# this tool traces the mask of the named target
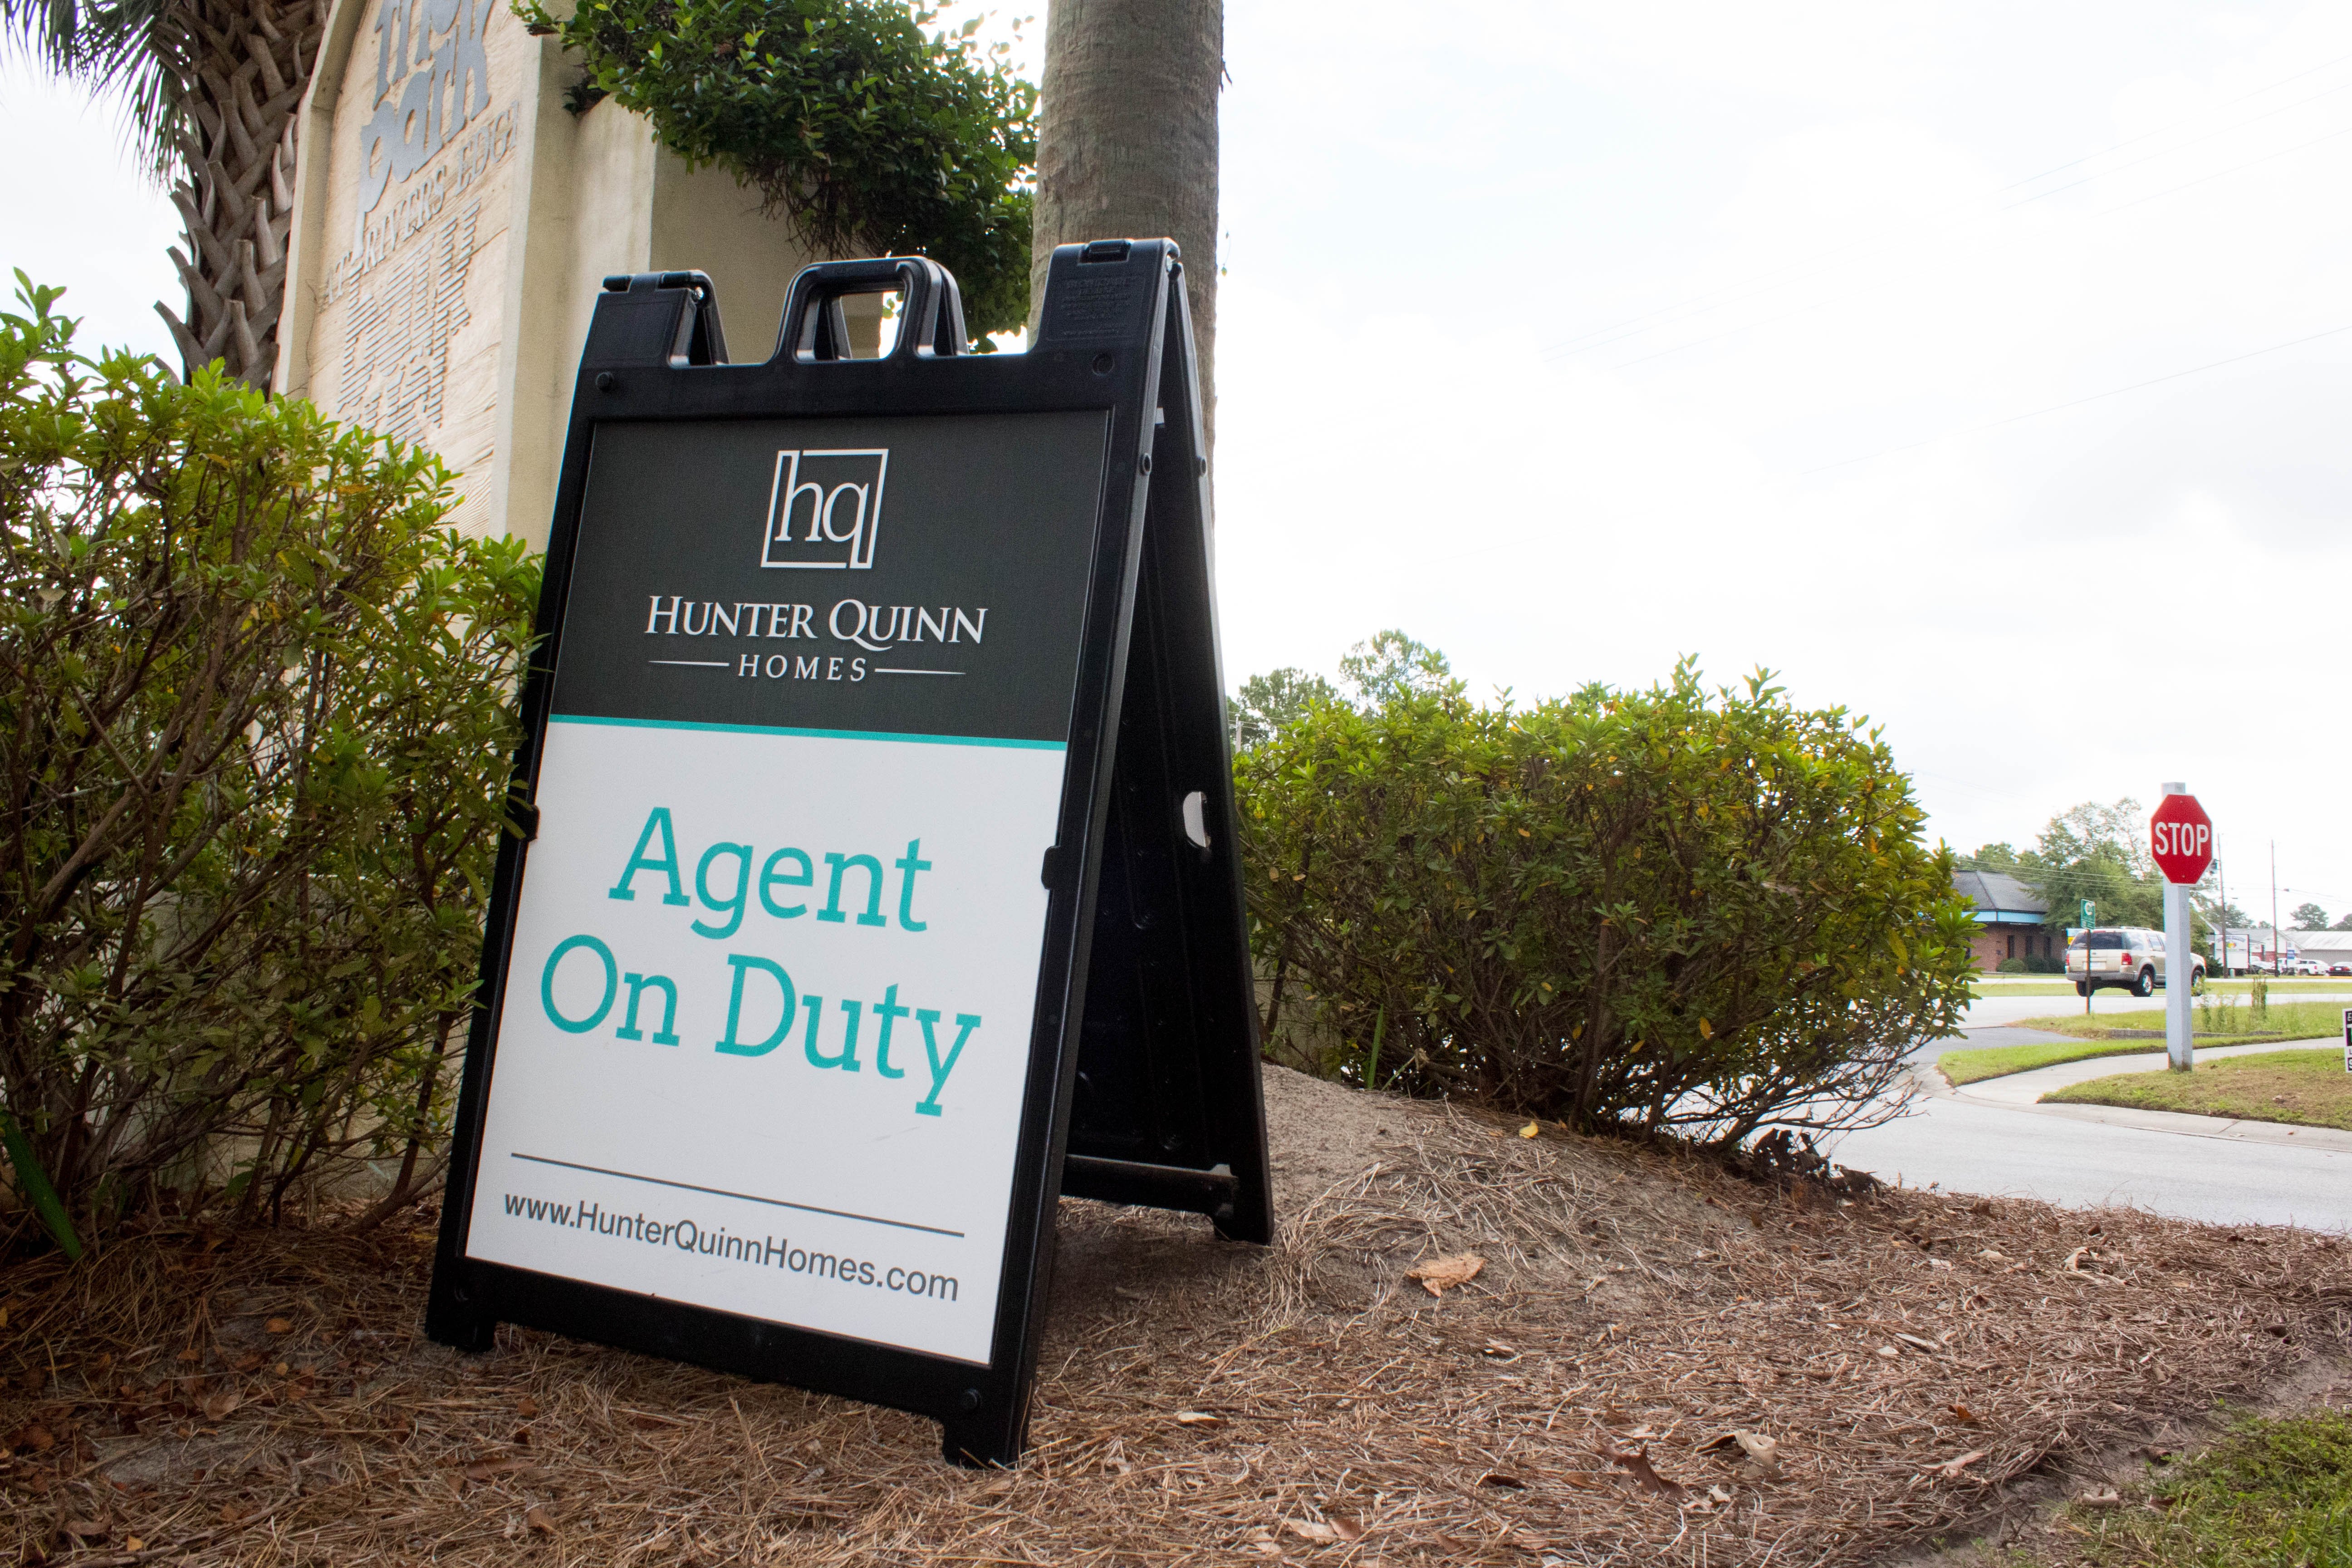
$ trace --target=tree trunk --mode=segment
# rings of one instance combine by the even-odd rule
[[[1172,237],[1181,248],[1195,332],[1208,437],[1214,429],[1213,350],[1214,333],[1218,196],[1218,97],[1223,73],[1222,0],[1051,0],[1047,18],[1033,249],[1031,331],[1034,332],[1051,252],[1057,244],[1111,237]]]
[[[205,364],[223,360],[227,374],[265,390],[273,379],[292,211],[299,106],[313,70],[323,31],[323,0],[196,0],[163,10],[158,27],[182,88],[178,143],[185,175],[173,194],[186,226],[189,254],[170,252],[188,290],[185,321],[159,301],[156,308],[170,326],[190,377]]]

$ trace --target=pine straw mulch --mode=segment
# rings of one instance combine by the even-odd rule
[[[1276,1249],[1218,1244],[1199,1220],[1068,1201],[1029,1458],[1012,1472],[950,1469],[929,1421],[509,1329],[489,1355],[466,1359],[420,1339],[432,1216],[421,1210],[377,1234],[161,1232],[119,1240],[79,1270],[36,1259],[1,1271],[0,1548],[29,1563],[501,1564],[1380,1563],[1797,1564],[1865,1561],[1990,1513],[2018,1478],[2080,1462],[2221,1397],[2243,1397],[2343,1347],[2352,1289],[2345,1247],[2332,1237],[1897,1192],[1848,1203],[1805,1185],[1779,1191],[1661,1153],[1551,1134],[1528,1140],[1478,1114],[1376,1100],[1268,1069],[1285,1218]],[[1465,1251],[1488,1260],[1475,1280],[1435,1300],[1402,1277],[1416,1261]],[[1737,1427],[1778,1442],[1771,1473],[1716,1439]]]

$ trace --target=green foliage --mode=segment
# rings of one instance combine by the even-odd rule
[[[1850,1126],[1884,1116],[1913,1043],[1952,1031],[1970,997],[1972,919],[1952,889],[1949,856],[1921,842],[1921,812],[1882,741],[1840,710],[1801,710],[1760,673],[1740,691],[1706,692],[1688,662],[1665,685],[1622,693],[1597,686],[1526,709],[1474,707],[1434,655],[1391,647],[1403,657],[1366,663],[1367,708],[1324,702],[1236,760],[1255,952],[1273,982],[1267,1039],[1311,1069],[1425,1095],[1454,1094],[1591,1126],[1672,1129],[1732,1142],[1765,1125]]]
[[[2156,1509],[2078,1510],[2072,1521],[2076,1552],[2100,1568],[2148,1565],[2163,1568],[2352,1568],[2352,1417],[2324,1408],[2305,1415],[2242,1421],[2218,1446],[2157,1479],[2150,1489]]]
[[[2048,902],[2044,924],[2056,931],[2079,925],[2079,903],[2086,899],[2094,902],[2096,925],[2164,929],[2164,879],[2155,865],[2147,845],[2147,814],[2137,800],[2126,796],[2109,805],[2084,802],[2050,820],[2032,848],[2014,855],[2012,864],[1996,868],[2008,870]],[[2219,919],[2218,906],[2209,910],[2191,899],[2192,945],[2201,952],[2209,947],[2208,914]],[[1978,852],[1979,857],[2007,846],[1989,846]],[[2214,881],[2210,869],[2202,888]]]
[[[1265,743],[1285,729],[1301,720],[1315,704],[1339,700],[1339,692],[1325,679],[1290,667],[1249,678],[1227,706],[1236,751]]]
[[[2013,872],[2019,862],[2018,854],[2009,843],[2001,842],[1981,846],[1975,853],[1955,856],[1955,869],[1965,870]]]
[[[515,542],[467,541],[439,525],[451,498],[438,460],[331,424],[305,401],[266,399],[210,368],[184,386],[149,358],[76,355],[55,291],[24,287],[28,314],[0,316],[0,1099],[69,1214],[98,1226],[131,1204],[232,1198],[247,1215],[272,1213],[299,1184],[331,1184],[364,1157],[397,1158],[404,1184],[444,1139],[449,1050],[467,1016],[509,762],[520,731],[513,701],[538,587],[538,564]]]
[[[79,1261],[83,1252],[79,1235],[30,1143],[13,1117],[0,1106],[0,1146],[5,1146],[15,1187],[69,1261]]]
[[[2326,910],[2315,902],[2306,901],[2294,910],[2288,917],[2292,930],[2316,931],[2328,929],[2328,918]]]
[[[2000,963],[1996,967],[1996,972],[2003,973],[2028,973],[2027,961],[2021,958],[2010,958]]]
[[[695,166],[721,163],[789,218],[820,253],[927,254],[958,277],[970,330],[980,337],[1022,326],[1028,308],[1036,91],[1011,72],[1007,44],[983,49],[975,40],[977,16],[956,32],[923,33],[940,14],[888,0],[584,0],[561,19],[538,0],[518,0],[517,12],[534,32],[554,33],[585,58],[590,97],[608,95],[650,120],[660,142]]]
[[[1352,690],[1359,704],[1369,710],[1417,695],[1439,694],[1448,689],[1454,679],[1445,655],[1398,630],[1389,628],[1354,647],[1339,662],[1342,681]]]

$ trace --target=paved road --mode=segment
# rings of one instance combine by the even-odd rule
[[[1846,1134],[1831,1147],[1835,1160],[1914,1186],[1939,1183],[1946,1191],[2032,1196],[2072,1206],[2119,1204],[2216,1223],[2267,1223],[2352,1232],[2352,1147],[2300,1147],[2292,1142],[2221,1135],[2221,1125],[2199,1118],[2141,1118],[2159,1125],[2126,1125],[2066,1113],[1985,1099],[1922,1095],[1913,1114],[1875,1129]],[[1988,996],[1970,1008],[1966,1045],[1992,1046],[2057,1037],[2012,1027],[2015,1019],[2057,1011],[2073,998]],[[1961,1041],[1924,1044],[1913,1056],[1926,1062]],[[2134,1058],[2102,1063],[2102,1071],[2128,1070]],[[2098,1011],[2109,1011],[2107,994],[2100,994]]]

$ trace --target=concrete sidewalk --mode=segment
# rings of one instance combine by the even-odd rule
[[[2063,1087],[2116,1075],[2164,1069],[2168,1058],[2160,1051],[2095,1058],[1955,1087],[1930,1064],[1916,1069],[1927,1092],[1964,1102],[2091,1122],[2194,1137],[2352,1152],[2352,1131],[2109,1106],[2039,1103],[2042,1095]],[[2200,1062],[2290,1049],[2326,1048],[2341,1044],[2334,1036],[2307,1039],[2201,1048],[2195,1054]]]

